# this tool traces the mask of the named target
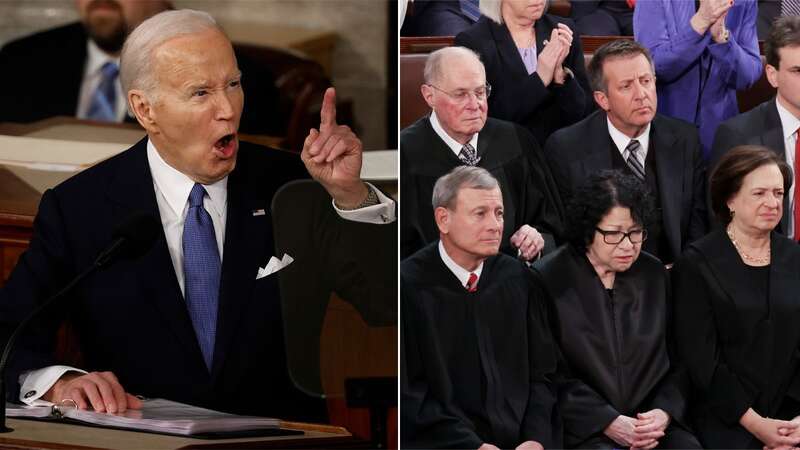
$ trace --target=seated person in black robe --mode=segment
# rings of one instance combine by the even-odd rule
[[[436,222],[440,231],[440,241],[432,243],[401,263],[401,448],[460,448],[483,449],[510,448],[527,449],[562,448],[562,431],[556,405],[556,393],[550,379],[557,363],[555,349],[543,318],[543,308],[532,295],[534,289],[530,272],[520,260],[498,253],[503,225],[503,201],[498,182],[484,169],[462,165],[437,181],[433,195]]]
[[[681,448],[702,448],[684,424],[687,376],[671,363],[667,333],[669,329],[669,286],[667,273],[659,259],[641,251],[642,242],[647,236],[645,224],[652,222],[653,203],[644,185],[637,178],[614,171],[606,171],[592,177],[578,190],[567,208],[566,244],[536,263],[533,268],[542,299],[550,308],[551,330],[560,350],[559,369],[555,380],[559,391],[559,407],[563,417],[565,446],[576,448]]]
[[[400,195],[403,199],[403,213],[401,217],[401,257],[406,258],[427,244],[438,240],[439,232],[434,221],[431,199],[434,182],[459,165],[472,165],[486,169],[497,179],[503,196],[505,222],[502,231],[501,250],[513,256],[519,255],[528,260],[536,258],[544,247],[545,252],[555,249],[555,240],[560,232],[562,209],[556,183],[552,178],[542,152],[532,134],[520,125],[497,119],[487,118],[488,102],[492,90],[486,83],[484,67],[475,52],[462,47],[448,47],[433,52],[426,61],[425,82],[421,87],[422,94],[432,111],[402,131],[400,138],[400,162],[401,168]]]

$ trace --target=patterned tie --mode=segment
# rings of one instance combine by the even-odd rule
[[[479,163],[480,159],[477,154],[476,150],[471,144],[467,143],[463,147],[458,156],[461,161],[466,165],[471,166],[475,166]]]
[[[800,168],[800,129],[798,129],[795,134],[796,139],[794,161],[794,165],[793,169],[795,178],[793,182],[793,191],[794,196],[793,203],[793,212],[794,232],[793,239],[796,241],[800,240],[800,181],[796,178]]]
[[[465,287],[466,287],[467,291],[471,293],[477,291],[477,284],[478,278],[476,274],[474,273],[470,273],[468,280]]]
[[[102,66],[101,71],[102,76],[101,80],[92,96],[90,105],[87,114],[87,118],[98,121],[115,122],[117,118],[116,109],[116,92],[115,83],[119,73],[118,65],[112,62],[107,62]]]
[[[481,15],[479,7],[479,0],[460,0],[460,8],[463,14],[467,17],[474,22],[478,21]]]
[[[211,369],[212,365],[214,349],[217,318],[218,298],[220,282],[220,258],[213,224],[210,216],[203,206],[203,198],[207,194],[202,184],[194,184],[189,197],[189,206],[183,230],[183,264],[185,279],[185,296],[188,310],[207,368]]]
[[[638,140],[631,140],[625,150],[629,153],[626,161],[629,167],[632,171],[640,180],[644,180],[645,176],[645,172],[642,163],[640,162],[638,154],[641,148],[641,146]]]
[[[800,15],[800,0],[781,0],[781,16]]]
[[[636,0],[626,0],[626,2],[628,6],[630,9],[634,9],[635,8]]]

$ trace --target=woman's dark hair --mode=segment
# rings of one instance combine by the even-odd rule
[[[653,220],[654,206],[649,190],[646,185],[633,175],[626,175],[619,171],[603,171],[591,177],[577,189],[567,207],[565,236],[567,241],[583,253],[592,242],[595,235],[595,229],[606,214],[616,206],[628,208],[635,223],[647,229]]]
[[[793,179],[791,169],[780,156],[768,148],[760,145],[743,145],[735,147],[723,155],[716,165],[711,174],[710,181],[711,208],[718,219],[722,224],[727,225],[731,220],[731,213],[726,203],[741,189],[744,178],[753,171],[763,166],[773,164],[777,165],[783,177],[783,185],[785,193],[789,191]]]

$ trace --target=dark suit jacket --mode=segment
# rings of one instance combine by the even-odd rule
[[[272,214],[253,215],[258,208],[268,211],[275,192],[287,181],[307,175],[297,156],[242,142],[235,170],[228,177],[227,214],[214,360],[211,372],[206,369],[174,270],[162,231],[154,246],[139,259],[121,261],[89,277],[34,326],[21,345],[6,378],[9,400],[16,400],[20,389],[16,378],[23,371],[55,364],[53,349],[55,327],[66,317],[71,315],[85,361],[85,370],[113,370],[128,391],[150,397],[160,397],[237,413],[321,419],[321,410],[294,390],[288,377],[284,352],[281,296],[278,283],[281,273],[256,280],[256,275],[274,253]],[[0,325],[5,336],[37,304],[54,293],[93,261],[97,253],[109,243],[113,226],[136,210],[160,217],[146,155],[146,139],[130,149],[79,174],[44,194],[40,205],[29,250],[20,259],[6,286],[0,292]],[[368,283],[369,271],[360,272],[360,261],[345,261],[346,273],[362,273],[357,279]],[[396,239],[396,228],[387,227],[391,243]],[[325,278],[315,277],[316,282],[324,282]]]
[[[540,145],[544,144],[547,137],[556,130],[576,122],[584,117],[586,112],[595,105],[590,100],[591,92],[586,74],[582,47],[579,36],[575,34],[571,49],[564,63],[576,75],[559,88],[553,82],[546,88],[535,72],[529,75],[522,61],[517,48],[506,26],[498,24],[484,16],[473,26],[456,36],[455,45],[466,46],[479,54],[486,70],[487,81],[492,85],[488,113],[492,117],[518,123],[526,127],[533,133]],[[542,52],[545,40],[549,40],[552,31],[560,22],[575,30],[574,23],[569,19],[545,14],[535,23],[537,54]]]
[[[756,21],[758,38],[760,40],[766,40],[769,32],[772,26],[772,22],[777,18],[780,17],[781,11],[781,0],[758,0],[757,5],[758,12]]]
[[[800,327],[796,326],[800,318],[800,304],[797,300],[800,284],[800,247],[780,234],[772,233],[768,291],[757,285],[724,230],[720,229],[689,245],[684,255],[674,266],[672,274],[675,309],[675,330],[678,352],[689,372],[696,391],[691,413],[696,431],[705,448],[753,448],[753,436],[738,424],[739,418],[751,407],[762,416],[778,418],[782,402],[788,397],[800,401],[800,350]],[[800,412],[792,410],[792,418]]]
[[[32,122],[55,116],[74,116],[77,110],[82,79],[87,56],[87,34],[82,24],[76,22],[42,32],[10,42],[0,50],[0,86],[6,86],[0,92],[0,122]],[[237,62],[243,74],[242,81],[246,101],[239,129],[241,133],[281,135],[285,132],[286,118],[279,116],[275,106],[278,102],[278,94],[272,74],[266,68],[238,53]],[[126,121],[135,122],[133,118],[128,117]]]
[[[712,171],[722,156],[735,146],[752,144],[766,146],[785,159],[785,147],[781,120],[777,110],[775,97],[744,113],[737,115],[721,124],[716,133],[709,162],[709,169]],[[784,213],[780,224],[775,230],[784,233],[788,230],[788,218],[791,213],[788,195],[785,195],[783,205]]]
[[[688,243],[704,235],[707,230],[705,191],[705,169],[696,128],[691,124],[657,114],[651,123],[649,152],[655,150],[655,162],[657,174],[660,207],[662,211],[663,231],[666,235],[672,254],[677,258]],[[597,171],[613,169],[610,150],[613,143],[609,134],[605,112],[599,110],[580,122],[553,134],[545,146],[545,154],[561,194],[563,202],[567,202],[575,190]]]
[[[401,36],[454,36],[475,23],[472,19],[462,12],[459,0],[417,0],[409,4],[409,10],[405,18],[401,32]]]

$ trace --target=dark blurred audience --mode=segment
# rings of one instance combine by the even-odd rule
[[[402,23],[401,36],[454,36],[477,22],[481,14],[479,10],[479,0],[408,0],[405,16]]]
[[[28,123],[56,116],[73,116],[78,118],[108,122],[135,122],[127,111],[127,100],[122,91],[119,80],[119,55],[126,36],[140,23],[154,14],[172,8],[171,2],[164,0],[76,0],[80,21],[37,33],[8,43],[0,51],[0,85],[7,88],[0,90],[0,122],[13,122]],[[278,95],[272,74],[262,65],[237,54],[239,69],[243,72],[242,83],[247,99],[239,130],[244,133],[280,135],[284,132],[286,119],[278,116],[276,107]]]
[[[576,31],[579,35],[602,36],[633,36],[633,12],[636,0],[583,0],[571,2],[571,16],[576,24]]]
[[[637,3],[634,15],[635,39],[650,49],[655,65],[660,101],[658,112],[693,123],[698,127],[705,156],[709,154],[714,134],[719,123],[739,113],[736,91],[747,89],[761,77],[762,70],[755,25],[757,5],[755,0],[704,0],[698,1],[648,0]]]

